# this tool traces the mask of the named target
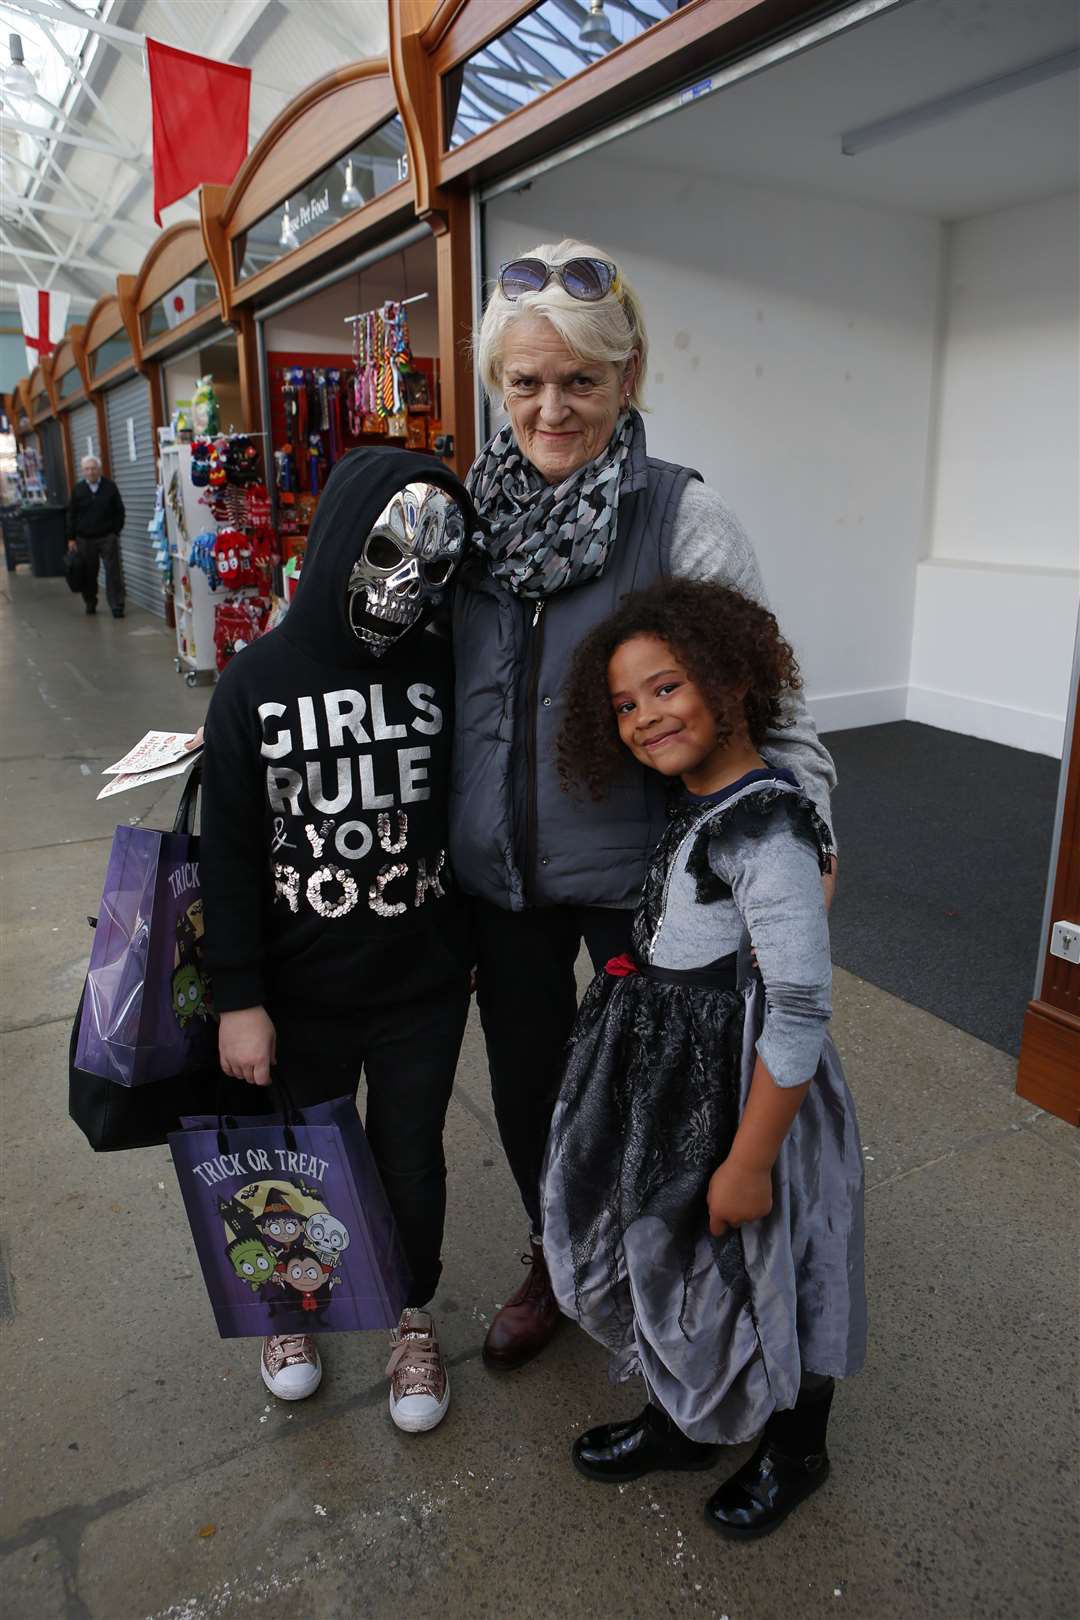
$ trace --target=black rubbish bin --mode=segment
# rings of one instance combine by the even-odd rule
[[[9,572],[14,572],[19,564],[29,562],[29,549],[26,529],[21,509],[16,504],[0,509],[6,566]]]
[[[32,574],[36,577],[60,577],[64,571],[63,561],[66,548],[66,508],[61,506],[37,505],[24,508],[23,516],[28,530]]]

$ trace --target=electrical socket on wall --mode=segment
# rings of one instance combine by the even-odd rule
[[[1050,948],[1050,954],[1074,963],[1080,963],[1080,924],[1070,922],[1060,921],[1053,924]]]

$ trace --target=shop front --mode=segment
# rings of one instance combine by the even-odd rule
[[[1001,0],[907,0],[818,7],[728,6],[697,0],[682,8],[607,0],[578,27],[564,6],[467,2],[459,6],[391,8],[392,59],[415,90],[410,132],[419,204],[473,188],[476,304],[504,261],[567,236],[592,245],[626,272],[642,295],[651,342],[646,425],[651,452],[698,468],[751,533],[777,615],[796,645],[819,729],[832,733],[902,721],[1059,759],[1065,738],[1080,579],[1077,567],[1077,47],[1075,6],[1054,0],[1032,11]],[[1014,984],[1031,972],[1024,953]]]
[[[168,228],[154,243],[135,278],[134,300],[142,360],[159,422],[168,423],[176,411],[190,416],[192,402],[201,379],[212,378],[223,428],[239,430],[244,425],[236,331],[223,322],[216,281],[208,261],[199,223],[193,221]]]
[[[1070,5],[1043,6],[1035,30],[1006,3],[957,7],[950,21],[931,0],[902,5],[849,6],[566,148],[481,187],[484,275],[540,242],[576,236],[625,267],[643,296],[652,344],[648,429],[653,452],[697,466],[734,506],[754,538],[773,598],[799,649],[822,730],[907,718],[1049,754],[1061,755],[1076,609],[1075,379],[1076,193],[1074,14]],[[451,137],[453,157],[490,138],[476,132],[480,91],[549,8],[543,5],[469,59]],[[973,50],[968,25],[977,10],[985,29]],[[1050,64],[1041,78],[1021,74],[1033,58]],[[1028,241],[1040,241],[1039,265],[1027,260]],[[993,388],[1009,366],[1016,386]]]
[[[148,531],[156,508],[156,409],[147,377],[143,374],[134,298],[134,277],[117,277],[117,293],[100,299],[88,317],[85,333],[86,369],[91,396],[98,407],[98,422],[108,473],[119,489],[127,513],[121,547],[128,598],[157,615],[165,614],[163,578]]]
[[[197,408],[168,465],[177,475],[176,502],[165,489],[165,524],[179,571],[176,587],[178,658],[190,679],[200,678],[206,665],[207,626],[212,626],[213,662],[219,670],[236,649],[279,619],[294,589],[312,519],[332,468],[348,450],[365,444],[442,449],[437,253],[430,226],[414,217],[403,128],[386,62],[353,63],[309,87],[279,117],[253,149],[232,186],[201,191],[202,242],[215,278],[220,315],[235,334],[237,379],[236,415],[217,389],[216,435],[207,431]],[[190,374],[165,379],[169,416],[177,422],[177,390],[190,381]],[[218,500],[197,492],[220,478]],[[266,482],[252,483],[253,467],[260,466]]]
[[[84,349],[85,326],[72,326],[55,352],[53,372],[59,419],[63,432],[69,479],[71,486],[81,475],[81,460],[89,455],[102,459],[102,448],[96,403],[87,395],[88,375]]]
[[[238,327],[251,396],[247,423],[263,435],[276,520],[286,540],[302,542],[329,471],[346,450],[366,443],[432,449],[442,433],[436,253],[431,231],[413,212],[405,136],[386,62],[354,63],[310,87],[284,111],[255,147],[230,189],[203,192],[204,228],[228,316]]]
[[[54,401],[55,386],[52,373],[52,359],[45,359],[35,370],[30,379],[31,398],[33,406],[33,424],[38,443],[46,498],[49,505],[55,507],[66,507],[69,491],[69,481],[63,436]]]

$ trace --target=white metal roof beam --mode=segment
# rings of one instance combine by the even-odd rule
[[[285,10],[303,19],[305,24],[331,44],[348,53],[346,60],[354,61],[360,58],[366,46],[359,40],[351,36],[328,18],[327,13],[329,9],[326,5],[312,6],[309,0],[279,0]]]
[[[50,263],[54,262],[55,254],[23,248],[17,248],[8,240],[5,232],[0,229],[0,246],[11,252],[22,264],[24,259]],[[67,258],[64,262],[66,266],[91,272],[114,282],[117,271],[114,266],[82,259]],[[29,278],[36,283],[36,278],[24,263]]]
[[[38,286],[38,277],[27,263],[23,253],[10,242],[5,232],[0,228],[0,251],[10,252],[22,268],[27,280],[34,286]],[[52,257],[48,255],[36,255],[30,252],[27,257]]]
[[[95,15],[68,5],[65,0],[58,0],[55,5],[42,0],[5,0],[6,4],[27,14],[47,19],[53,23],[64,22],[102,36],[115,48],[141,64],[145,36],[104,21]]]
[[[48,38],[52,46],[82,90],[89,96],[98,114],[114,136],[123,141],[123,135],[116,126],[105,104],[90,82],[87,76],[82,70],[79,60],[68,53],[58,41],[52,27],[43,19],[40,23],[41,30]]]
[[[88,137],[74,134],[65,128],[46,128],[9,116],[5,116],[6,127],[31,136],[40,142],[53,141],[70,145],[119,159],[139,169],[149,171],[151,167],[150,160],[129,146],[124,148]]]
[[[96,295],[78,291],[70,290],[69,295],[73,303],[92,307],[96,300]],[[16,290],[22,284],[0,277],[0,288]]]
[[[128,220],[119,220],[109,216],[101,210],[91,210],[20,197],[16,200],[23,212],[30,214],[44,214],[71,219],[90,224],[99,224],[107,220],[112,228],[137,236],[147,242],[152,242],[159,237],[160,231],[154,227],[140,225]]]
[[[235,9],[222,28],[214,37],[214,55],[217,60],[231,61],[273,0],[250,0],[249,4]]]

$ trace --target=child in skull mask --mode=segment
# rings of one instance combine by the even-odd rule
[[[444,1121],[468,1009],[469,967],[466,928],[445,861],[451,703],[451,650],[440,619],[440,601],[475,521],[465,488],[440,462],[395,450],[355,450],[334,467],[314,520],[298,592],[283,624],[233,658],[219,682],[206,719],[202,859],[207,962],[221,1019],[220,1058],[226,1073],[265,1086],[276,1071],[299,1107],[356,1091],[362,1070],[367,1084],[366,1130],[408,1257],[414,1283],[391,1356],[391,1414],[400,1428],[434,1428],[448,1409],[449,1385],[428,1304],[438,1283],[445,1202]],[[296,1333],[264,1340],[261,1376],[273,1393],[300,1399],[318,1387],[322,1366],[312,1337]]]

